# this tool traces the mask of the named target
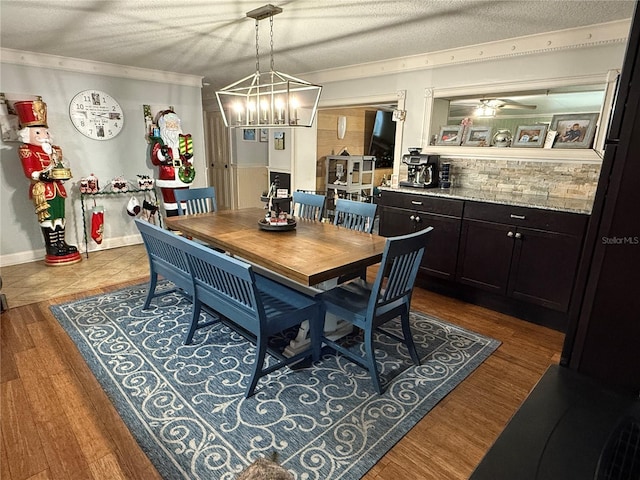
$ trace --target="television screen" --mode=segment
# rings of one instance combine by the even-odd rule
[[[393,166],[393,158],[395,138],[396,123],[392,119],[393,112],[378,110],[376,114],[368,154],[376,157],[376,168],[385,168]]]

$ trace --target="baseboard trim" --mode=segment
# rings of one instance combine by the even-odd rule
[[[4,255],[0,255],[0,266],[4,267],[44,260],[45,252],[45,248],[40,249],[31,250]],[[106,239],[99,246],[92,241],[88,249],[89,255],[94,252],[126,246],[141,244],[142,240],[139,234]],[[78,245],[79,251],[85,256],[87,252],[83,245]]]

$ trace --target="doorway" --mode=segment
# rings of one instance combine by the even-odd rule
[[[374,128],[381,117],[389,117],[394,108],[388,104],[383,106],[359,106],[322,109],[318,111],[316,190],[321,191],[326,190],[326,180],[327,156],[338,155],[371,155],[376,156],[375,170],[373,184],[379,185],[393,173],[393,145],[390,153],[381,158],[379,144],[374,137]],[[338,125],[340,117],[346,124],[346,130],[342,140],[338,135]],[[392,123],[389,127],[393,130],[393,137],[395,137],[396,124]],[[379,115],[380,112],[388,112],[389,115]]]
[[[213,186],[216,191],[217,206],[219,210],[226,210],[234,208],[232,202],[234,187],[232,182],[231,165],[231,154],[229,130],[225,125],[220,111],[204,111],[205,147],[206,156],[209,163],[209,172],[208,185]]]
[[[340,155],[346,147],[346,153],[353,155],[369,155],[377,111],[382,111],[400,114],[398,118],[392,115],[395,126],[395,139],[392,152],[379,167],[377,161],[375,168],[374,185],[381,185],[384,176],[389,183],[394,175],[396,179],[400,169],[404,128],[404,117],[406,98],[406,91],[398,90],[397,92],[363,97],[322,102],[317,115],[317,142],[316,189],[320,191],[326,189],[326,155]],[[338,138],[338,116],[346,116],[345,134],[343,139]]]

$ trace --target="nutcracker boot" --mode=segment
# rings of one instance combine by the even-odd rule
[[[61,252],[58,245],[58,232],[50,227],[41,227],[43,234],[45,242],[46,252],[47,256],[61,256],[66,253]]]
[[[57,245],[60,251],[63,252],[62,255],[74,254],[78,252],[77,247],[72,245],[68,245],[65,240],[65,229],[64,225],[58,225],[54,228],[57,234]]]

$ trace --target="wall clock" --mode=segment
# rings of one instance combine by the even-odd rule
[[[86,90],[80,92],[74,96],[70,103],[69,110],[70,119],[77,130],[84,135],[95,140],[108,140],[118,135],[122,129],[124,121],[123,110],[115,99],[105,92],[98,90]]]

